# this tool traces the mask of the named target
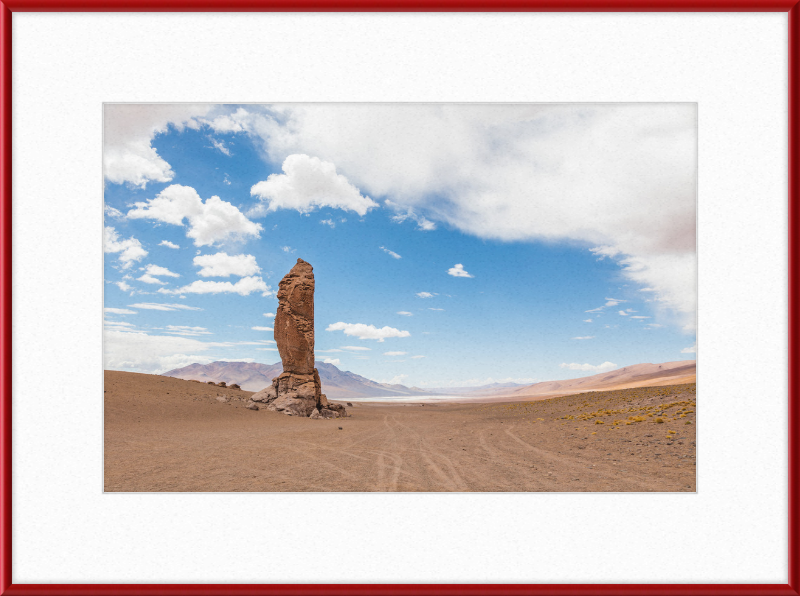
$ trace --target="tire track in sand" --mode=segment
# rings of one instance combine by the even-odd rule
[[[464,481],[450,457],[438,450],[434,450],[422,436],[410,427],[398,421],[393,413],[392,418],[395,425],[405,430],[417,445],[417,451],[427,464],[422,466],[423,471],[428,467],[440,480],[439,486],[434,486],[426,474],[424,486],[430,490],[441,490],[441,483],[445,486],[444,490],[457,492],[469,490],[468,484]],[[447,471],[443,470],[441,465],[434,461],[434,457],[440,459]]]

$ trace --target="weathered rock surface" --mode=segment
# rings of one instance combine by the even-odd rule
[[[332,418],[346,415],[344,408],[340,406],[341,410],[330,408],[325,395],[321,393],[321,383],[318,371],[314,366],[314,297],[315,283],[312,265],[298,258],[296,266],[280,281],[277,297],[279,301],[274,324],[274,336],[283,366],[283,372],[272,380],[272,385],[253,395],[250,400],[266,405],[266,409],[290,415],[317,418]]]
[[[314,374],[314,297],[315,283],[312,265],[298,258],[297,263],[287,275],[280,282],[277,296],[279,303],[274,322],[274,335],[282,362],[284,372],[303,374]]]
[[[276,397],[268,402],[267,409],[284,413],[289,415],[308,416],[317,408],[320,386],[315,381],[314,375],[301,375],[289,372],[285,372],[273,380],[273,386]]]
[[[253,410],[259,410],[259,406],[255,403],[251,401],[247,403],[245,407],[248,409]]]
[[[273,385],[269,385],[269,386],[256,393],[252,395],[250,399],[255,402],[269,403],[277,397],[276,389]]]

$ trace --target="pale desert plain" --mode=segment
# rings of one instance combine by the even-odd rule
[[[695,462],[696,397],[694,383],[593,391],[563,396],[467,398],[461,403],[412,401],[404,403],[357,402],[347,405],[348,417],[316,420],[262,409],[255,411],[245,407],[252,392],[162,376],[105,370],[104,489],[108,492],[211,492],[224,491],[275,492],[420,491],[443,492],[554,491],[559,492],[695,492]]]

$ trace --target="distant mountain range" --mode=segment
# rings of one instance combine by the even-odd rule
[[[203,365],[197,363],[163,373],[166,376],[190,380],[237,383],[246,391],[258,391],[268,386],[283,370],[281,362],[271,365],[257,363],[217,361],[209,364]],[[322,385],[322,391],[329,399],[342,400],[350,398],[431,395],[431,391],[407,387],[403,385],[379,383],[348,371],[343,371],[331,364],[318,361],[314,363],[319,372]]]
[[[511,401],[589,391],[690,383],[696,381],[696,360],[687,360],[657,364],[638,364],[591,376],[567,380],[542,382],[530,385],[510,383],[496,383],[478,387],[422,388],[376,382],[351,372],[341,370],[333,365],[317,361],[315,364],[319,372],[323,391],[332,400],[387,397],[464,396],[472,399],[508,397]],[[271,384],[272,379],[282,372],[281,362],[271,365],[256,363],[218,361],[203,365],[197,363],[162,373],[166,376],[190,380],[237,383],[245,390],[258,391]]]

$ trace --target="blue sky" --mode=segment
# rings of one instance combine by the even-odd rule
[[[591,106],[302,104],[278,106],[114,105],[105,107],[105,368],[157,373],[195,362],[222,360],[279,361],[271,330],[278,282],[300,257],[314,265],[316,281],[316,357],[374,380],[420,386],[473,385],[502,381],[530,382],[587,375],[631,364],[695,358],[695,226],[696,146],[695,106],[688,104]]]

